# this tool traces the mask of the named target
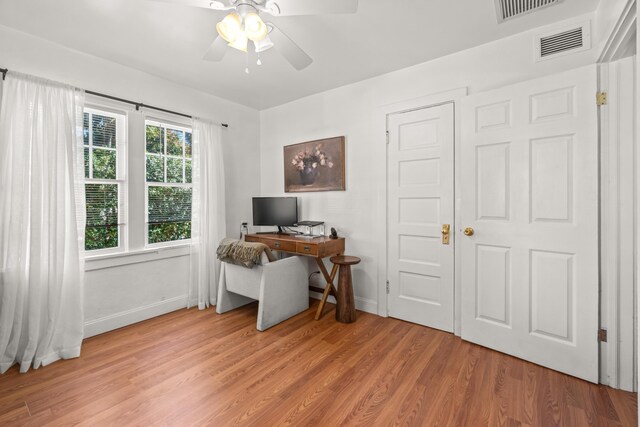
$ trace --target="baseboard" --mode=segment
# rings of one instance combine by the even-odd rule
[[[311,291],[309,291],[309,295],[310,297],[315,299],[320,300],[322,299],[322,294],[317,292]],[[334,304],[336,304],[336,301],[334,297],[330,295],[327,299],[327,302]]]
[[[377,301],[356,296],[355,297],[356,309],[377,315],[378,315],[377,305]],[[310,291],[309,294],[312,298],[320,300],[322,298],[322,294],[317,292]],[[334,304],[336,304],[336,301],[334,297],[330,295],[327,299],[327,302]]]
[[[107,332],[142,321],[178,310],[187,307],[188,298],[187,294],[144,306],[117,313],[97,319],[89,321],[84,324],[84,339]],[[377,301],[363,298],[355,296],[357,310],[359,310],[374,314],[377,314]],[[310,296],[318,300],[322,298],[322,294],[309,291]],[[336,303],[334,296],[329,296],[327,301],[333,304]]]
[[[356,296],[355,295],[356,309],[377,315],[378,315],[378,308],[377,301]]]
[[[188,296],[183,295],[155,303],[121,312],[97,319],[85,322],[84,327],[84,338],[87,338],[155,317],[175,311],[186,307]]]

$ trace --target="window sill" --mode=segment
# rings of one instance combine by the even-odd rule
[[[185,256],[189,255],[190,249],[190,244],[177,245],[153,248],[135,251],[89,256],[85,257],[85,271],[92,271],[116,267],[133,264],[149,262],[170,258]]]

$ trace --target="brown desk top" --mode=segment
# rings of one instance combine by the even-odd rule
[[[326,243],[330,243],[341,240],[344,241],[344,237],[339,237],[336,239],[332,239],[327,236],[319,236],[311,238],[300,238],[293,235],[286,234],[270,233],[262,233],[258,234],[249,234],[245,236],[252,241],[256,239],[275,239],[283,241],[287,241],[301,243],[321,244]]]

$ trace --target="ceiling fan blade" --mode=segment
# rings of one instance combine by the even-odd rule
[[[302,70],[308,66],[313,62],[312,58],[307,55],[299,46],[277,27],[271,23],[267,23],[271,30],[269,34],[270,39],[274,42],[274,47],[292,66],[298,70]]]
[[[198,7],[213,10],[219,10],[231,8],[231,0],[217,0],[216,2],[212,2],[212,0],[151,0],[157,2],[177,4],[185,6]]]
[[[267,9],[274,10],[274,7],[268,5],[275,3],[279,12],[276,16],[308,15],[327,14],[343,14],[356,13],[358,6],[358,0],[273,0],[267,2]]]
[[[206,52],[203,59],[207,61],[212,61],[214,62],[222,60],[226,52],[227,48],[227,42],[219,36],[218,36],[211,45]]]

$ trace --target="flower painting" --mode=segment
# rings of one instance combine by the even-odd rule
[[[284,162],[285,192],[300,192],[345,190],[344,147],[345,139],[343,136],[284,146]]]

